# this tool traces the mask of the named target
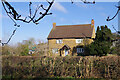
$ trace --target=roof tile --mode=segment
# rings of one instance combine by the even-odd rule
[[[88,37],[92,37],[93,27],[92,29],[91,24],[85,24],[81,25],[71,25],[57,26],[52,29],[48,37],[48,39],[52,39],[61,38],[75,38]]]

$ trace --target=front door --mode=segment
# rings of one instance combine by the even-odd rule
[[[65,49],[65,56],[68,55],[68,51],[69,50]]]

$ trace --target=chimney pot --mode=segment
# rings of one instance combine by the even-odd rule
[[[53,23],[53,28],[57,27],[56,26],[56,23]]]
[[[94,26],[94,19],[91,20],[91,25]]]

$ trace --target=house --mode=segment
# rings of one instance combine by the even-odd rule
[[[31,47],[33,48],[29,49],[29,53],[27,54],[34,54],[36,51],[36,47]]]
[[[30,48],[28,54],[34,54],[35,51],[31,49]]]
[[[53,27],[50,33],[49,34],[47,40],[48,38],[49,51],[53,53],[54,54],[62,56],[70,55],[74,55],[85,54],[85,51],[83,47],[86,45],[91,43],[95,37],[95,32],[94,21],[92,18],[91,23],[92,24],[88,24],[74,25],[70,25],[56,26],[56,23],[53,23]]]

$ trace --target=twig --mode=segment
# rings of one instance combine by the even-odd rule
[[[114,30],[119,34],[120,34],[120,31],[117,31],[114,26],[115,25],[112,25]]]
[[[106,20],[109,21],[113,20],[117,15],[118,14],[120,10],[120,6],[116,7],[118,8],[117,13],[116,12],[115,16],[113,16],[110,20],[109,15]]]
[[[17,22],[16,24],[15,20],[13,20],[11,16],[9,14],[9,13],[5,7],[4,3],[2,2],[3,7],[5,10],[8,16],[9,17],[10,17],[10,18],[14,23],[15,26],[17,26]]]
[[[112,25],[114,30],[117,32],[118,32],[113,25]]]
[[[95,4],[95,1],[91,2],[85,0],[81,0],[83,3],[88,4]]]
[[[31,19],[31,13],[32,15],[31,10],[31,6],[32,2],[29,2],[29,9],[30,17]]]
[[[35,23],[42,19],[44,16],[50,14],[48,12],[52,6],[52,5],[54,2],[54,0],[51,1],[53,2],[50,2],[47,0],[48,4],[49,2],[49,7],[46,9],[44,13],[42,13],[42,17],[41,15],[38,19],[34,20],[34,24]]]
[[[7,42],[6,43],[2,43],[2,46],[4,46],[4,45],[9,43],[13,36],[14,36],[17,29],[16,27],[12,34],[9,38]]]
[[[10,16],[10,19],[14,22],[14,26],[20,27],[20,25],[18,25],[16,21],[21,21],[27,23],[34,22],[32,23],[38,24],[38,20],[39,21],[44,17],[47,15],[51,15],[53,13],[48,13],[50,9],[54,2],[54,0],[51,1],[53,2],[49,2],[48,0],[45,1],[47,1],[49,5],[47,9],[46,10],[42,4],[37,7],[34,14],[33,15],[32,17],[32,9],[31,8],[32,2],[29,2],[29,16],[24,18],[21,18],[21,14],[20,16],[18,12],[17,14],[17,11],[14,9],[15,8],[10,5],[12,4],[8,4],[10,3],[5,0],[1,0],[2,2],[3,7],[7,14],[9,18]],[[6,43],[2,43],[3,47],[5,44],[8,44],[12,38],[15,33],[17,29],[17,27],[13,32],[12,34]],[[36,16],[38,11],[41,7],[45,12],[44,13],[40,12],[39,14],[39,18],[37,19],[35,19]],[[26,19],[30,18],[29,19],[29,20]]]
[[[115,29],[114,25],[112,25],[114,30],[119,34],[120,34],[120,32]],[[112,42],[118,41],[120,39],[115,38],[117,39],[112,40]]]
[[[91,2],[85,0],[81,0],[83,3],[88,4],[95,4],[95,1]],[[71,0],[72,5],[74,2],[75,1]]]
[[[21,18],[21,14],[20,16],[15,9],[13,9],[15,8],[11,6],[6,0],[2,0],[2,4],[7,14],[12,20],[16,25],[15,19],[17,21],[21,21],[26,23],[30,23],[31,21],[36,24],[38,24],[38,20],[39,21],[44,17],[47,15],[51,15],[51,13],[48,13],[48,12],[53,4],[54,0],[51,1],[53,2],[48,2],[50,1],[46,0],[48,3],[49,5],[47,9],[45,9],[41,3],[40,7],[39,5],[38,8],[36,8],[35,12],[32,17],[32,12],[31,8],[32,2],[29,2],[29,17],[28,15],[29,19],[28,21],[26,16],[23,20],[23,18]],[[37,19],[35,19],[35,17],[37,13],[40,8],[42,8],[45,12],[44,13],[40,12],[42,14],[39,14],[39,18]],[[8,9],[8,10],[7,11],[7,9]]]

